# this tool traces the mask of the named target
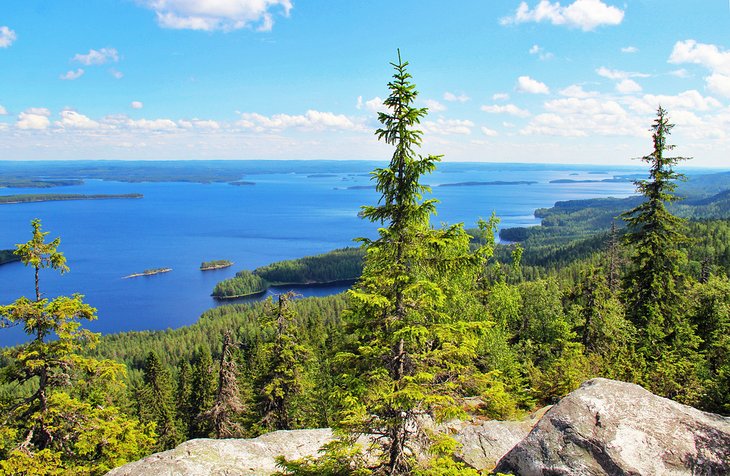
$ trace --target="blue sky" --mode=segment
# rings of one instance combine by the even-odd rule
[[[679,155],[693,156],[692,166],[730,166],[730,3],[726,0],[634,0],[621,3],[613,0],[471,0],[449,2],[424,0],[93,0],[2,0],[0,7],[0,156],[1,160],[74,159],[388,159],[390,150],[375,140],[376,117],[391,74],[390,65],[400,47],[420,92],[419,104],[431,110],[424,124],[424,153],[443,154],[449,161],[540,162],[626,164],[651,151],[649,127],[658,104],[665,106],[676,125],[672,139]]]

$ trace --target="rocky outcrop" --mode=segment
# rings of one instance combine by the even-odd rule
[[[584,383],[581,387],[564,398],[547,412],[527,437],[506,454],[498,464],[496,471],[524,476],[555,475],[730,475],[730,419],[701,411],[655,395],[636,385],[604,379],[594,379]]]
[[[106,476],[262,476],[269,475],[277,471],[275,457],[282,455],[289,459],[297,459],[316,454],[321,447],[332,439],[332,432],[328,429],[312,429],[310,430],[278,431],[266,434],[254,439],[196,439],[185,442],[174,449],[152,455],[143,459],[112,470]]]

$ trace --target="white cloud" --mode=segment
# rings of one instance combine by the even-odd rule
[[[109,70],[109,72],[115,79],[119,79],[123,78],[124,74],[121,72],[113,68]]]
[[[530,55],[538,55],[539,59],[543,61],[552,59],[554,56],[551,52],[546,52],[543,48],[536,44],[535,44],[528,50]]]
[[[144,105],[141,101],[132,101],[130,104],[130,106],[134,109],[141,109],[145,106]]]
[[[559,92],[563,96],[584,99],[586,98],[598,96],[598,93],[593,91],[585,91],[581,85],[574,84],[563,89]]]
[[[387,109],[383,103],[383,99],[377,96],[369,100],[363,102],[362,96],[358,96],[356,108],[359,110],[365,108],[365,110],[375,113],[380,112],[385,112]]]
[[[49,110],[45,108],[30,108],[25,111],[20,113],[16,125],[19,129],[43,130],[48,128],[50,124],[49,116],[51,114]]]
[[[727,75],[718,73],[714,73],[704,79],[706,79],[708,89],[713,92],[720,95],[730,98],[730,75]]]
[[[61,121],[56,121],[55,125],[61,128],[67,129],[94,129],[98,128],[100,124],[86,116],[73,110],[67,109],[60,112]]]
[[[178,121],[179,126],[186,129],[213,130],[217,130],[221,129],[221,124],[214,120],[209,120],[193,119],[191,120],[182,120]]]
[[[730,75],[730,51],[723,51],[717,45],[697,43],[695,40],[677,41],[667,62],[677,64],[689,63],[701,65],[713,72]]]
[[[686,69],[682,68],[680,69],[674,70],[669,73],[671,75],[680,78],[686,78],[690,77],[690,74]]]
[[[501,101],[508,100],[510,96],[506,93],[496,93],[492,95],[492,100],[497,101]]]
[[[627,100],[630,108],[638,113],[645,114],[649,114],[654,113],[659,105],[673,113],[679,110],[708,111],[722,107],[722,104],[714,98],[709,96],[704,96],[696,90],[689,90],[675,95],[661,95],[647,94],[639,98],[632,98]]]
[[[625,94],[629,94],[643,91],[642,88],[638,83],[633,80],[629,79],[625,79],[616,84],[616,90],[620,93]]]
[[[481,110],[485,112],[499,114],[507,114],[519,117],[526,117],[530,115],[529,111],[520,108],[513,104],[508,104],[506,105],[485,105],[481,106]]]
[[[447,91],[443,94],[443,99],[450,102],[459,102],[464,103],[470,100],[470,97],[463,93],[459,94],[458,95]]]
[[[220,30],[229,31],[249,27],[253,27],[260,31],[270,31],[274,23],[273,12],[280,11],[287,17],[293,6],[291,0],[143,0],[139,0],[146,6],[156,12],[158,24],[164,28],[210,31]]]
[[[449,135],[455,134],[458,135],[467,135],[471,134],[471,130],[474,126],[473,122],[468,120],[448,119],[439,118],[437,121],[425,121],[421,124],[423,132],[426,134]]]
[[[0,116],[5,115],[7,115],[7,111],[6,108],[1,105],[0,106]]]
[[[645,73],[635,72],[630,72],[618,70],[613,70],[602,66],[602,67],[596,69],[596,73],[600,76],[610,79],[615,80],[622,80],[634,77],[643,78],[651,77],[650,75]]]
[[[641,124],[618,103],[612,100],[602,100],[595,98],[578,99],[573,97],[552,100],[544,103],[545,112],[534,117],[527,126],[520,131],[520,135],[540,135],[570,137],[585,137],[597,135],[604,136],[627,136],[645,135],[647,127]]]
[[[111,62],[118,62],[119,58],[118,51],[114,48],[103,48],[99,50],[90,49],[89,53],[85,54],[76,54],[71,60],[88,66],[93,65],[99,65]]]
[[[526,2],[521,2],[513,16],[504,18],[499,22],[504,25],[532,22],[540,22],[547,21],[554,25],[562,25],[575,28],[579,28],[584,31],[590,31],[602,25],[618,25],[623,21],[624,13],[621,9],[606,4],[599,0],[576,0],[567,6],[563,6],[558,2],[553,3],[547,0],[541,0],[532,10]]]
[[[12,30],[6,26],[0,26],[0,48],[6,48],[12,45],[12,44],[17,38],[16,32]]]
[[[71,70],[59,76],[59,79],[64,80],[75,80],[79,78],[84,74],[84,70],[81,68],[76,69],[78,70]]]
[[[351,130],[362,130],[363,127],[344,115],[339,115],[329,112],[322,112],[314,110],[308,110],[305,114],[301,115],[277,114],[271,116],[267,116],[256,113],[241,113],[241,120],[236,123],[241,127],[254,130],[258,132],[276,131],[293,128],[309,130],[323,130],[328,129]],[[367,101],[366,105],[371,101]]]
[[[498,133],[497,131],[484,126],[483,125],[480,129],[484,135],[490,137],[494,137],[498,135]]]
[[[424,102],[426,106],[429,110],[429,112],[441,112],[446,110],[446,106],[439,102],[439,101],[431,99],[426,99]]]
[[[629,46],[621,48],[621,52],[623,53],[630,54],[636,53],[640,50],[637,47],[633,46]]]
[[[528,76],[520,76],[517,83],[516,88],[517,91],[533,94],[549,94],[549,89],[547,85]]]
[[[171,131],[178,128],[177,124],[173,121],[169,119],[138,119],[140,120],[127,119],[126,124],[130,128],[147,130],[152,131]]]

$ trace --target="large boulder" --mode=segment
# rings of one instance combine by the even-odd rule
[[[594,379],[586,382],[577,390],[568,395],[546,413],[529,435],[504,456],[495,471],[523,476],[562,475],[730,475],[730,419],[704,412],[652,394],[640,386],[604,379]]]
[[[311,429],[309,430],[279,431],[268,433],[253,439],[196,439],[185,442],[171,450],[154,454],[136,462],[130,463],[110,471],[106,476],[264,476],[277,472],[275,457],[282,455],[289,459],[297,459],[316,454],[323,445],[332,440],[332,433],[330,429]]]

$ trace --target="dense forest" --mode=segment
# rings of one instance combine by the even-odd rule
[[[349,292],[333,297],[298,299],[288,292],[262,303],[224,306],[209,310],[194,325],[173,330],[99,336],[82,329],[81,323],[97,317],[80,295],[47,299],[41,291],[45,271],[68,271],[58,239],[49,241],[38,220],[33,221],[31,239],[16,250],[36,284],[36,295],[0,307],[3,326],[23,325],[30,342],[3,352],[0,394],[0,474],[101,474],[113,467],[196,437],[247,437],[281,429],[334,426],[341,438],[317,459],[282,462],[282,474],[315,475],[477,475],[452,457],[455,441],[424,423],[465,417],[465,398],[476,397],[479,403],[468,410],[486,418],[513,418],[562,397],[588,378],[599,376],[635,382],[657,394],[713,412],[730,415],[730,223],[716,191],[704,205],[703,214],[687,213],[676,192],[678,158],[669,157],[672,125],[661,107],[653,124],[653,150],[643,158],[649,169],[648,178],[636,180],[638,196],[621,202],[561,205],[543,213],[543,227],[510,236],[521,244],[495,245],[497,219],[479,222],[479,229],[467,231],[461,224],[434,228],[432,221],[438,202],[422,198],[428,188],[420,181],[436,168],[441,157],[417,154],[422,139],[418,126],[427,110],[413,106],[418,94],[399,56],[376,136],[396,149],[389,164],[372,172],[381,201],[362,207],[361,216],[379,230],[376,239],[360,239],[361,248],[269,266],[241,274],[251,290],[265,283],[308,282],[346,275],[358,279]],[[379,436],[369,458],[362,458],[353,443],[362,433]],[[412,449],[427,446],[429,458],[416,460]],[[563,229],[562,235],[539,231],[548,228]]]

